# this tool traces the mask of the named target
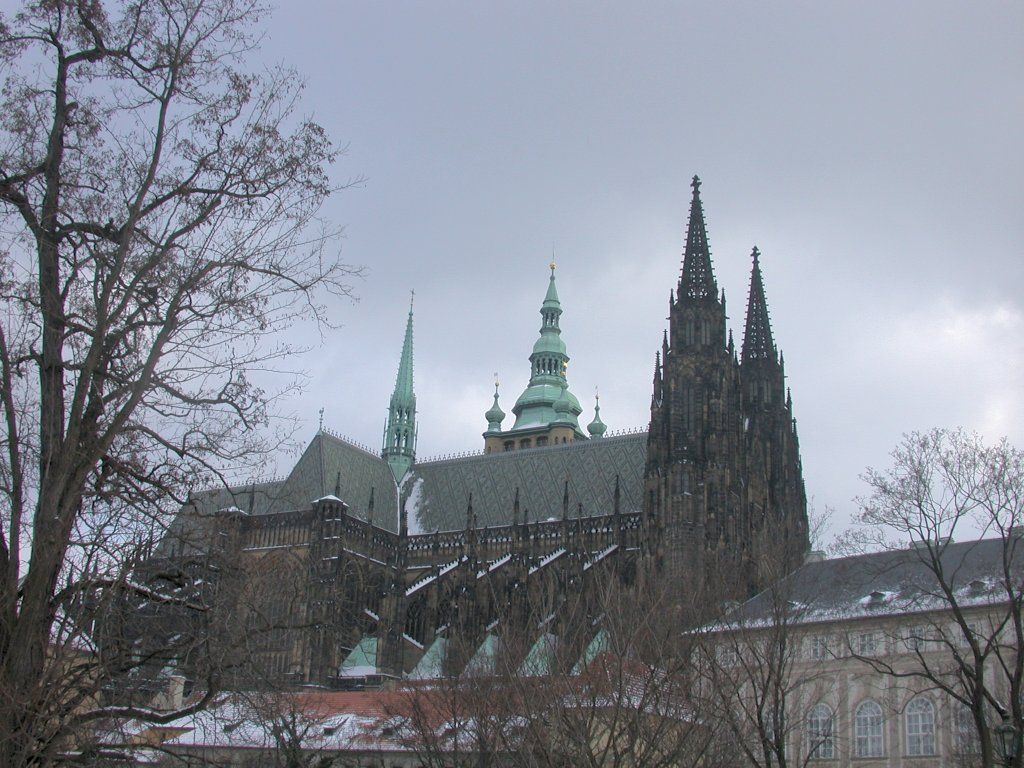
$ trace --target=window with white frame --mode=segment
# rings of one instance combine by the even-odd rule
[[[884,721],[881,707],[875,701],[867,700],[857,707],[854,720],[854,757],[881,757],[885,755],[884,740]]]
[[[830,639],[828,635],[814,635],[809,638],[809,655],[811,659],[820,660],[826,659],[832,657]]]
[[[832,710],[827,704],[819,703],[810,710],[807,717],[808,755],[810,759],[830,759],[836,757],[836,749],[834,727],[834,714]]]
[[[930,756],[936,754],[936,735],[935,712],[933,704],[927,699],[923,697],[914,698],[907,706],[904,714],[908,756]]]
[[[872,656],[876,654],[878,650],[878,645],[875,632],[859,632],[853,636],[851,645],[855,654],[862,656]]]

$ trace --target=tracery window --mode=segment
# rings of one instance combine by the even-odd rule
[[[810,759],[831,759],[836,757],[835,752],[836,748],[834,728],[834,714],[831,708],[822,702],[810,709],[807,717],[808,755]]]
[[[934,755],[936,750],[935,727],[935,713],[933,704],[927,698],[919,697],[911,701],[907,706],[905,712],[905,721],[907,744],[907,755],[912,756],[927,756]]]
[[[881,757],[885,755],[884,744],[884,721],[881,707],[875,701],[867,700],[859,705],[855,713],[854,726],[854,756],[859,757]]]

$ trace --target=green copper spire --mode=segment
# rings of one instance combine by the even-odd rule
[[[552,262],[548,288],[541,307],[542,324],[539,337],[530,356],[531,376],[528,387],[519,398],[513,408],[516,419],[512,431],[546,426],[556,421],[571,425],[581,437],[585,437],[579,429],[578,418],[582,409],[577,399],[568,389],[566,374],[569,359],[559,326],[562,310],[557,291],[555,277],[555,264]],[[563,412],[556,412],[555,406],[561,399]]]
[[[603,422],[600,417],[599,395],[595,391],[595,413],[593,421],[588,425],[587,430],[592,438],[602,438],[607,430],[607,426]]]
[[[382,455],[390,465],[396,483],[400,483],[414,461],[416,440],[416,402],[413,387],[413,303],[411,299],[401,358],[396,379],[396,385],[390,401],[389,410],[383,441]]]

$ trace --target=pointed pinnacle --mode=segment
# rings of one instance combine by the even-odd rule
[[[769,315],[759,260],[760,253],[756,245],[752,251],[752,265],[746,319],[741,358],[743,362],[756,359],[765,359],[776,360],[776,353],[771,331]]]
[[[717,289],[712,267],[703,210],[699,194],[700,180],[695,175],[692,182],[693,195],[691,203],[682,271],[677,294],[678,300],[691,299],[701,300],[717,298]]]

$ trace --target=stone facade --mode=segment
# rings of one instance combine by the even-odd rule
[[[871,768],[979,765],[978,733],[969,709],[941,689],[960,691],[964,682],[953,656],[972,657],[965,626],[984,650],[981,671],[985,686],[998,701],[1009,702],[1009,685],[1003,660],[1016,660],[1016,638],[1007,630],[1013,613],[1003,586],[1003,540],[989,539],[949,544],[940,557],[944,576],[957,596],[955,604],[944,598],[928,558],[913,548],[809,562],[768,590],[743,605],[709,629],[709,681],[745,692],[749,703],[757,695],[774,704],[766,683],[769,669],[783,682],[770,684],[787,693],[777,712],[788,758],[795,765],[861,766]],[[748,732],[735,737],[756,740],[759,734],[750,717],[743,717]],[[1010,560],[1010,580],[1020,580],[1020,560]],[[771,658],[763,653],[768,646],[785,649]],[[995,711],[988,713],[990,728],[1000,723]],[[763,707],[767,718],[773,716],[771,707]]]

